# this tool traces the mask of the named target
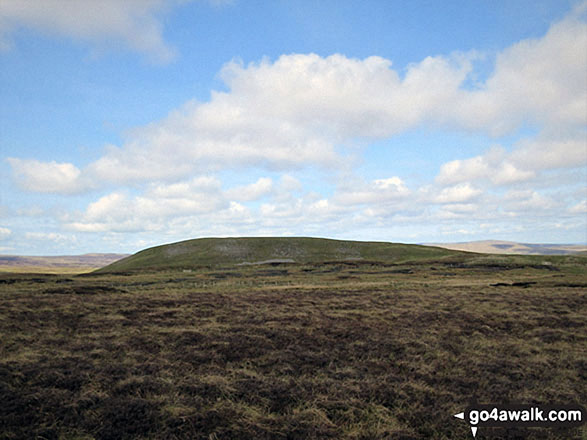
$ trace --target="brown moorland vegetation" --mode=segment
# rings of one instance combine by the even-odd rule
[[[22,256],[0,255],[0,272],[26,273],[75,274],[89,272],[93,271],[128,256],[127,254],[106,254],[94,253],[92,254],[70,256]]]
[[[0,274],[0,438],[5,439],[357,439],[471,439],[468,424],[452,417],[474,399],[482,403],[587,403],[587,283],[584,257],[549,257],[548,262],[508,258],[459,257],[414,263],[386,264],[365,261],[197,268],[182,270],[75,275]],[[566,430],[531,428],[520,430],[480,429],[477,438],[586,439],[585,426]]]

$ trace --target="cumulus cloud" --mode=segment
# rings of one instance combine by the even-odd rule
[[[540,175],[542,171],[570,168],[579,168],[587,166],[587,140],[584,133],[579,130],[577,134],[557,137],[546,133],[533,138],[524,139],[515,144],[512,152],[507,152],[504,148],[496,146],[489,149],[484,154],[467,159],[453,160],[442,165],[436,178],[436,182],[443,185],[484,180],[496,185],[509,185],[530,180]]]
[[[530,211],[535,215],[554,208],[559,208],[561,205],[551,198],[532,190],[511,190],[506,193],[503,200],[505,209],[511,212],[518,213],[526,213]]]
[[[400,177],[396,176],[384,179],[377,179],[370,182],[354,182],[350,185],[343,185],[334,197],[334,201],[338,204],[344,206],[371,204],[385,204],[403,199],[410,194],[410,191]]]
[[[231,200],[248,201],[257,200],[271,193],[274,185],[272,179],[263,177],[258,179],[255,183],[230,189],[227,193],[228,198],[233,199]]]
[[[272,170],[284,170],[297,169],[312,163],[326,167],[335,166],[339,159],[334,150],[334,145],[322,136],[299,127],[292,126],[289,121],[282,121],[256,114],[257,103],[252,102],[243,107],[238,96],[223,94],[208,103],[199,105],[190,103],[161,122],[136,131],[133,139],[122,147],[110,147],[103,157],[88,167],[87,174],[96,180],[124,183],[140,181],[177,179],[195,173],[216,170],[257,166]]]
[[[404,130],[419,122],[425,114],[465,78],[461,67],[442,58],[428,58],[418,65],[410,66],[403,83],[389,61],[379,57],[371,57],[361,60],[334,55],[325,58],[311,54],[307,55],[283,55],[273,63],[267,60],[245,66],[236,62],[228,63],[221,74],[230,92],[215,92],[208,103],[189,103],[162,121],[137,132],[135,138],[122,147],[110,147],[105,156],[90,166],[88,172],[102,179],[130,181],[188,174],[194,170],[254,166],[260,166],[271,169],[294,169],[311,164],[327,167],[337,166],[341,161],[335,146],[362,137],[385,137]],[[415,99],[418,87],[427,98]]]
[[[330,196],[313,191],[301,192],[298,185],[285,186],[270,179],[260,179],[247,185],[223,189],[220,181],[210,176],[177,183],[151,185],[143,193],[136,195],[120,192],[110,193],[89,204],[85,210],[66,219],[66,227],[70,230],[89,233],[161,233],[178,238],[211,235],[242,235],[323,234],[327,230],[329,235],[351,231],[387,230],[392,223],[395,228],[412,228],[415,224],[429,229],[433,225],[449,225],[456,221],[473,226],[489,222],[505,226],[510,219],[559,218],[560,214],[575,215],[585,208],[584,203],[577,203],[575,197],[564,200],[532,190],[507,190],[504,195],[490,194],[468,183],[461,183],[443,188],[430,186],[411,191],[400,178],[394,177],[363,182],[354,193],[348,191],[352,185],[343,182]],[[256,203],[260,193],[263,200],[261,204]]]
[[[482,191],[474,187],[468,183],[462,183],[456,185],[445,188],[437,195],[432,199],[436,203],[440,203],[442,204],[447,203],[451,204],[469,202],[477,197],[482,194]]]
[[[568,209],[568,212],[572,214],[587,214],[587,200],[582,200],[582,201],[574,205]]]
[[[246,65],[234,60],[223,68],[220,76],[227,86],[227,92],[213,92],[208,103],[189,102],[163,119],[136,130],[122,146],[109,146],[102,157],[81,171],[92,182],[125,184],[158,180],[177,180],[191,175],[215,170],[260,167],[270,170],[291,171],[310,165],[332,168],[340,167],[345,160],[338,148],[359,140],[387,138],[425,123],[477,130],[487,133],[503,133],[527,123],[540,124],[545,133],[558,133],[550,141],[557,149],[553,156],[568,150],[577,151],[576,127],[586,123],[587,107],[587,85],[584,73],[587,69],[587,36],[582,15],[576,12],[553,26],[543,38],[519,42],[498,54],[494,72],[477,90],[464,85],[474,66],[475,53],[430,57],[411,65],[403,72],[394,69],[390,60],[378,56],[356,59],[337,54],[325,57],[314,54],[283,55],[273,62],[267,59]],[[449,184],[458,183],[454,176],[462,172],[483,175],[499,185],[531,178],[534,170],[521,167],[526,150],[530,156],[540,147],[530,145],[495,165],[489,156],[447,165],[439,178]],[[145,2],[150,11],[161,2]],[[568,143],[561,136],[574,140]]]
[[[220,73],[229,91],[212,93],[210,101],[203,103],[190,102],[164,119],[137,130],[124,145],[107,147],[105,155],[82,171],[93,181],[124,183],[178,178],[206,170],[259,166],[274,170],[291,170],[310,165],[336,167],[343,160],[336,148],[359,139],[387,138],[425,123],[446,125],[496,134],[506,132],[527,123],[536,123],[558,136],[550,136],[555,150],[549,154],[564,157],[559,152],[570,150],[577,152],[577,134],[569,131],[587,122],[587,85],[584,73],[587,69],[587,36],[581,14],[575,13],[553,26],[543,38],[523,41],[498,54],[494,72],[478,90],[463,86],[474,65],[475,53],[430,57],[409,66],[402,77],[389,60],[377,56],[354,60],[339,54],[323,57],[313,54],[283,55],[273,62],[267,59],[246,65],[235,61],[228,63]],[[452,184],[457,182],[452,176],[463,172],[483,175],[499,185],[531,178],[533,170],[525,170],[519,165],[526,150],[531,157],[538,146],[529,145],[498,165],[489,163],[489,156],[445,166],[440,179]],[[561,140],[561,132],[573,141]]]
[[[444,185],[448,185],[466,182],[471,182],[479,180],[487,180],[496,185],[506,185],[529,180],[535,176],[534,170],[523,169],[528,165],[517,161],[512,161],[505,149],[496,146],[488,150],[485,154],[471,158],[462,160],[454,160],[446,163],[441,166],[439,174],[436,178],[436,182]]]
[[[248,209],[241,203],[254,201],[275,192],[272,178],[260,178],[256,182],[223,190],[221,181],[213,177],[199,177],[187,181],[170,184],[151,184],[141,195],[132,195],[119,191],[108,194],[89,204],[85,211],[71,216],[67,220],[69,229],[86,232],[133,232],[149,230],[160,230],[168,226],[170,221],[199,217],[203,219],[211,215],[216,221],[227,220],[227,216],[247,217]]]
[[[70,163],[42,162],[32,159],[7,158],[7,162],[11,165],[16,182],[25,190],[42,193],[74,194],[84,191],[88,188],[88,183],[81,178],[81,171],[74,165]]]
[[[142,195],[134,196],[118,191],[104,196],[89,205],[84,213],[68,223],[69,227],[77,231],[92,232],[114,231],[119,232],[133,232],[147,230],[161,230],[166,224],[166,219],[177,217],[194,216],[221,210],[230,205],[222,193],[220,182],[214,178],[201,177],[185,182],[168,185],[160,184],[151,186]]]
[[[525,139],[521,141],[510,157],[513,163],[535,170],[544,170],[560,168],[575,168],[587,166],[587,134],[582,130],[578,130],[574,135],[565,135],[547,133],[532,139]],[[587,107],[585,111],[587,114]]]
[[[341,141],[357,137],[387,137],[405,130],[420,122],[440,105],[452,99],[471,68],[470,60],[464,55],[449,57],[428,57],[421,62],[410,65],[403,79],[393,67],[390,60],[375,56],[361,60],[348,58],[342,55],[323,57],[313,54],[296,54],[282,56],[273,63],[267,60],[245,66],[237,62],[229,63],[223,70],[221,75],[231,90],[231,95],[241,97],[240,102],[253,104],[251,108],[262,117],[287,121],[295,126],[328,133],[332,139]]]
[[[19,26],[29,27],[49,33],[66,36],[74,39],[97,43],[107,42],[114,43],[122,42],[130,49],[147,54],[157,61],[168,62],[175,56],[175,51],[163,40],[161,23],[158,16],[163,9],[179,3],[177,0],[102,0],[98,1],[90,0],[3,0],[0,9],[0,39],[4,48],[9,47],[10,43],[8,37],[9,31]]]
[[[292,192],[301,190],[303,186],[300,180],[288,174],[281,176],[279,184],[280,191],[285,192]]]
[[[197,231],[225,231],[225,225],[243,228],[254,226],[257,231],[261,228],[274,228],[289,224],[313,224],[334,218],[348,209],[315,193],[307,193],[297,196],[293,194],[301,190],[301,184],[297,179],[289,175],[283,175],[276,185],[271,178],[261,178],[250,184],[223,189],[220,181],[212,177],[202,177],[179,183],[150,185],[142,194],[134,195],[127,192],[116,191],[103,196],[96,201],[89,204],[84,211],[69,215],[65,220],[67,229],[82,232],[138,232],[172,230],[193,234]],[[260,206],[254,202],[266,198]]]
[[[473,129],[483,129],[495,135],[506,133],[523,124],[532,124],[538,128],[538,134],[516,142],[510,152],[499,146],[495,146],[478,156],[450,161],[442,165],[435,181],[439,185],[448,185],[475,183],[482,183],[500,186],[511,186],[525,182],[543,180],[546,172],[587,166],[587,140],[584,127],[587,123],[587,68],[587,33],[585,29],[585,14],[587,10],[587,2],[583,2],[563,20],[552,25],[543,38],[522,41],[498,54],[494,72],[480,89],[461,93],[461,101],[447,110],[446,120],[454,118],[464,126]],[[538,209],[551,204],[535,194],[532,199],[519,204],[516,209],[524,206]]]
[[[0,227],[0,240],[1,240],[5,239],[11,235],[12,235],[12,231],[10,229],[2,227]]]
[[[583,7],[578,7],[563,20],[552,25],[543,38],[523,40],[497,54],[494,72],[478,90],[463,93],[455,105],[447,109],[447,118],[454,118],[464,125],[472,129],[488,130],[495,135],[503,134],[514,129],[523,123],[534,123],[549,127],[570,127],[584,126],[587,122],[587,78],[584,74],[587,70],[587,32],[585,32],[585,19],[586,9],[583,2]]]
[[[332,225],[338,223],[343,222],[348,220],[347,214],[349,209],[317,194],[307,194],[301,197],[293,197],[289,200],[282,202],[271,202],[262,204],[258,211],[253,213],[260,225],[269,230],[280,230],[303,227],[303,229],[309,231],[313,229],[332,230]]]
[[[210,101],[205,103],[189,102],[163,120],[134,131],[127,142],[121,146],[108,146],[103,156],[83,170],[83,175],[96,184],[113,183],[124,184],[157,180],[176,180],[197,172],[254,166],[272,170],[294,170],[310,165],[331,168],[341,167],[343,160],[336,148],[364,137],[376,138],[390,136],[415,126],[448,100],[466,76],[469,66],[462,58],[448,59],[442,57],[428,58],[409,67],[403,81],[391,66],[391,61],[378,57],[371,57],[361,60],[338,55],[326,57],[310,55],[285,55],[273,62],[266,60],[246,66],[232,61],[223,69],[222,76],[229,88],[229,92],[213,92]]]
[[[77,237],[71,235],[53,232],[26,232],[24,237],[28,240],[35,241],[49,241],[59,243],[73,243],[77,241]]]
[[[147,192],[147,195],[155,199],[193,199],[197,196],[203,194],[209,194],[216,195],[220,193],[221,183],[217,178],[213,177],[202,176],[200,177],[194,178],[186,182],[181,182],[173,184],[161,184],[151,185]]]
[[[471,88],[468,81],[475,68],[476,53],[429,57],[402,70],[395,68],[390,60],[380,57],[356,59],[340,55],[292,54],[248,64],[233,60],[219,74],[227,89],[213,92],[208,102],[188,102],[163,119],[134,130],[123,144],[107,146],[101,158],[81,169],[71,163],[43,162],[32,159],[9,159],[15,179],[23,189],[36,192],[70,194],[115,184],[123,186],[88,205],[85,211],[66,220],[70,229],[87,232],[168,230],[209,231],[214,223],[220,232],[252,226],[256,231],[291,230],[298,224],[328,230],[342,224],[385,225],[390,219],[403,224],[469,218],[472,222],[497,216],[552,212],[556,210],[577,215],[585,205],[574,197],[569,205],[537,190],[537,183],[546,176],[587,165],[587,148],[584,128],[587,123],[587,37],[583,7],[556,24],[541,38],[522,41],[496,54],[495,68],[486,81]],[[496,145],[477,155],[468,154],[465,145],[462,157],[442,164],[433,184],[410,188],[399,175],[367,181],[354,176],[339,183],[333,194],[308,193],[298,176],[308,169],[340,172],[341,181],[353,166],[354,157],[343,155],[348,146],[391,137],[423,126],[476,131],[496,137],[529,127],[538,134],[505,147]],[[249,184],[226,189],[215,176],[220,171],[254,170],[262,176]],[[134,0],[122,8],[134,8],[154,20],[166,1],[148,0],[140,8]],[[166,49],[159,30],[159,49],[134,49],[157,53]],[[279,180],[263,176],[284,173]]]

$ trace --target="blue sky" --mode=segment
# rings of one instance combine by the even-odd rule
[[[544,0],[380,1],[236,0],[76,0],[3,0],[0,10],[0,254],[48,255],[93,252],[133,252],[152,245],[205,236],[307,236],[420,243],[500,239],[527,242],[586,243],[587,231],[587,1]]]

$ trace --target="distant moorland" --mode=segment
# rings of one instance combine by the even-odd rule
[[[83,255],[71,256],[22,256],[0,255],[0,272],[35,273],[78,273],[89,272],[107,265],[113,262],[128,256],[127,254],[101,253],[92,253]]]
[[[587,253],[587,245],[553,244],[534,244],[495,240],[486,240],[482,241],[477,241],[454,243],[442,243],[428,244],[431,246],[436,246],[448,249],[491,254],[510,254],[533,255],[567,255],[581,253]]]

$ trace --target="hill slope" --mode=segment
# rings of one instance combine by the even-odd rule
[[[204,238],[185,241],[146,249],[99,270],[100,273],[147,269],[184,268],[199,266],[208,266],[269,263],[274,262],[289,262],[302,263],[332,261],[369,260],[388,262],[400,262],[427,259],[436,259],[453,255],[458,252],[439,248],[417,245],[400,244],[381,242],[366,242],[297,237],[263,238],[250,238]]]

